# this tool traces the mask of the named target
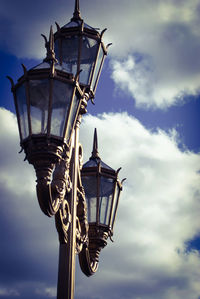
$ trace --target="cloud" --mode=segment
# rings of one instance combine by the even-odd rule
[[[112,60],[111,66],[112,72],[112,77],[116,84],[117,90],[121,89],[133,97],[137,107],[165,109],[173,105],[184,103],[184,96],[191,95],[195,96],[199,94],[200,64],[199,65],[200,42],[199,19],[199,1],[142,1],[136,5],[134,0],[131,7],[127,8],[126,21],[123,21],[124,13],[119,22],[119,14],[115,19],[115,24],[111,27],[113,42],[116,46],[112,49]],[[120,37],[120,46],[119,43],[119,35]]]
[[[188,151],[180,151],[179,146],[179,140],[175,129],[167,132],[161,130],[149,131],[136,119],[126,113],[119,114],[105,114],[94,117],[90,115],[85,116],[81,125],[80,135],[84,150],[84,159],[87,160],[92,150],[92,138],[94,126],[98,129],[99,152],[103,161],[115,169],[122,167],[120,178],[127,178],[121,198],[114,233],[114,243],[109,242],[108,246],[101,252],[99,271],[91,278],[86,278],[80,271],[77,264],[76,283],[76,298],[81,299],[89,298],[94,299],[134,298],[147,299],[178,299],[187,298],[196,299],[200,294],[199,278],[200,272],[200,264],[199,253],[194,250],[187,251],[185,243],[199,233],[199,214],[200,198],[199,171],[200,159],[198,155]],[[0,230],[1,240],[0,270],[1,290],[15,290],[15,294],[20,294],[20,298],[50,298],[55,295],[58,254],[58,240],[53,221],[42,214],[36,201],[35,188],[35,177],[32,167],[27,162],[23,164],[23,157],[17,154],[18,144],[18,136],[15,115],[4,109],[0,109],[1,159],[0,163],[1,171],[0,182],[1,204]]]
[[[199,92],[199,86],[197,81],[200,79],[198,73],[195,79],[194,76],[189,76],[184,79],[179,72],[178,68],[176,74],[170,78],[167,73],[168,71],[166,67],[157,71],[153,66],[152,57],[142,57],[138,63],[137,61],[137,57],[129,56],[127,60],[119,61],[114,60],[111,62],[112,74],[112,78],[116,84],[116,91],[121,93],[121,96],[127,95],[132,97],[135,101],[136,107],[146,109],[166,109],[173,105],[184,104],[187,95],[197,95]],[[176,76],[181,76],[177,78]]]
[[[1,289],[0,287],[0,297],[2,296],[7,297],[11,297],[11,296],[16,297],[20,296],[19,295],[18,291],[17,291],[13,289],[9,289],[3,288]]]
[[[49,298],[55,298],[56,294],[56,288],[51,288],[53,287],[45,288],[43,285],[42,289],[37,288],[36,290],[36,294],[41,295],[47,296]]]

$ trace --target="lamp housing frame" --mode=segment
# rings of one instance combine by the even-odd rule
[[[83,40],[85,38],[91,39],[97,42],[98,45],[97,50],[95,55],[95,59],[91,68],[88,84],[84,83],[81,83],[81,79],[79,78],[79,83],[81,88],[90,94],[90,98],[94,98],[98,82],[104,62],[105,58],[107,55],[107,49],[109,45],[105,46],[102,40],[103,35],[106,30],[105,29],[100,33],[94,28],[84,23],[80,16],[75,16],[77,17],[72,18],[70,22],[62,27],[60,27],[56,22],[57,28],[57,32],[54,33],[55,49],[56,57],[61,66],[63,65],[63,57],[64,53],[62,53],[62,44],[64,40],[76,37],[78,38],[77,67],[77,69],[75,73],[79,73],[79,77],[81,76],[81,60]],[[100,54],[102,50],[102,56],[99,61],[99,65],[97,65]]]

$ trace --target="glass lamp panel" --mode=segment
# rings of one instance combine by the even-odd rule
[[[98,48],[98,42],[94,39],[89,38],[85,36],[83,36],[82,39],[81,55],[80,66],[80,70],[82,70],[80,74],[79,81],[82,84],[88,85],[90,84],[91,76],[94,66],[96,59]]]
[[[74,96],[72,100],[71,108],[70,113],[68,117],[68,121],[67,121],[68,123],[66,132],[65,137],[68,141],[70,138],[71,134],[74,124],[76,120],[77,111],[79,106],[79,99],[76,95],[75,93]]]
[[[108,178],[103,176],[101,176],[100,185],[100,199],[99,203],[100,219],[100,223],[103,224],[108,225],[109,223],[110,213],[112,206],[112,199],[114,188],[114,182],[112,178]]]
[[[31,80],[29,81],[30,101],[30,111],[31,119],[32,133],[35,134],[41,134],[39,133],[46,134],[47,132],[47,122],[48,116],[49,96],[49,80],[47,79],[39,79],[37,80]]]
[[[99,71],[100,67],[101,67],[101,63],[104,56],[104,52],[102,48],[102,46],[100,46],[99,53],[98,52],[98,57],[94,73],[92,83],[92,87],[93,91],[95,89],[96,81]]]
[[[28,123],[27,108],[26,95],[26,91],[25,84],[23,84],[17,88],[16,92],[17,106],[18,106],[19,118],[20,127],[21,129],[22,139],[24,139],[29,136]]]
[[[63,137],[64,133],[65,124],[69,108],[73,90],[73,86],[67,83],[56,80],[54,80],[53,83],[53,89],[52,106],[51,127],[51,134],[56,136]]]
[[[77,36],[70,36],[62,39],[61,44],[61,48],[59,51],[59,39],[55,41],[55,51],[56,57],[59,61],[66,72],[71,73],[75,76],[77,72],[78,57],[79,49],[79,37]],[[61,53],[60,51],[61,49]]]
[[[82,182],[85,192],[86,199],[87,203],[87,207],[88,221],[89,223],[94,222],[96,222],[97,200],[97,177],[95,176],[83,176],[82,178]]]
[[[115,191],[115,193],[113,203],[113,209],[111,217],[111,224],[112,230],[114,225],[114,224],[117,211],[118,206],[118,202],[120,193],[120,189],[118,185],[117,184]]]

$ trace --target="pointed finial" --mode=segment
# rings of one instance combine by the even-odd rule
[[[73,16],[74,17],[70,20],[73,21],[82,20],[81,17],[80,9],[79,4],[79,0],[75,0],[75,6]]]
[[[54,52],[54,38],[52,24],[50,28],[49,39],[49,46],[51,51]]]
[[[53,61],[51,62],[57,62],[56,57],[55,59],[54,44],[54,38],[52,26],[50,27],[49,40],[48,42],[46,36],[42,34],[43,38],[44,36],[45,42],[45,46],[47,50],[47,55],[45,59],[42,61],[47,62]]]
[[[98,144],[97,135],[97,131],[95,127],[94,134],[93,145],[93,149],[91,158],[101,158],[99,157],[98,148]]]

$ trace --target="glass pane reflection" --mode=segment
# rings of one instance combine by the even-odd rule
[[[112,199],[113,191],[113,179],[101,176],[100,195],[100,200],[99,204],[100,214],[100,223],[108,225],[109,223],[110,214],[111,210]]]
[[[58,58],[61,63],[63,67],[68,73],[72,73],[75,76],[77,72],[78,55],[79,43],[79,37],[77,36],[73,36],[71,37],[67,37],[63,39],[62,38],[61,49],[61,56],[60,58],[59,45],[59,40],[56,40],[55,45],[55,50],[56,58]]]
[[[47,133],[47,119],[48,115],[49,95],[49,80],[47,79],[42,79],[40,80],[30,80],[29,82],[30,94],[30,111],[31,119],[32,133],[34,134],[43,133]]]
[[[80,69],[81,71],[79,78],[79,81],[81,84],[88,85],[91,83],[91,75],[93,71],[96,58],[98,50],[99,44],[96,40],[83,35],[81,45],[80,42],[81,40],[79,36],[75,35],[76,36],[69,36],[62,39],[61,43],[59,43],[59,39],[55,41],[55,50],[56,58],[58,58],[60,63],[67,73],[71,73],[75,76]],[[79,50],[80,52],[80,58],[79,55]],[[80,66],[78,65],[80,62]]]
[[[29,135],[28,124],[27,107],[26,99],[26,95],[25,84],[24,84],[17,88],[16,93],[17,102],[19,114],[19,120],[21,129],[22,137],[23,139],[27,137]]]
[[[98,75],[101,64],[104,54],[102,47],[100,47],[100,48],[97,61],[95,70],[92,82],[92,89],[94,90],[96,84],[96,80]]]
[[[98,49],[98,43],[96,40],[83,36],[82,41],[81,57],[80,68],[82,71],[80,74],[80,82],[83,84],[89,85],[90,81],[91,74],[94,67],[95,62]]]
[[[71,134],[77,113],[78,108],[79,104],[79,99],[75,94],[74,96],[71,109],[68,120],[68,124],[65,138],[68,140],[70,139]]]
[[[85,192],[87,204],[88,222],[96,222],[96,217],[97,199],[97,180],[96,176],[92,176],[88,177],[84,176],[83,178],[82,176],[82,182]]]
[[[65,123],[71,99],[73,87],[70,85],[66,83],[56,80],[54,80],[53,89],[52,107],[51,128],[51,134],[62,137],[64,133]]]
[[[113,205],[113,210],[111,218],[111,224],[112,230],[114,225],[117,209],[118,207],[118,202],[120,191],[120,189],[118,185],[117,187],[114,198]]]

